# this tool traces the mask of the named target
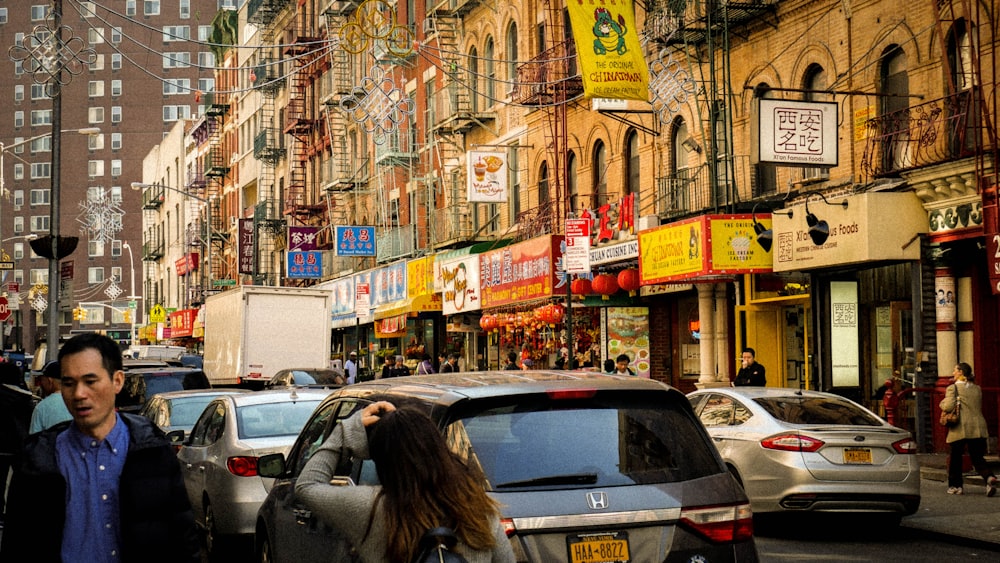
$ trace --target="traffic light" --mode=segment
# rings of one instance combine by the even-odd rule
[[[124,313],[124,322],[127,323],[131,323],[132,321],[132,314],[131,310],[126,310]]]
[[[82,308],[74,308],[73,311],[73,319],[80,321],[86,320],[87,314],[86,309]]]

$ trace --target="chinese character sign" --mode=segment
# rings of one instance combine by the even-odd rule
[[[238,251],[239,274],[253,274],[255,262],[254,249],[255,248],[253,219],[239,219],[239,228]]]
[[[559,256],[563,237],[550,235],[533,239],[480,255],[480,287],[481,307],[485,308],[511,304],[523,301],[548,297],[552,296],[556,281],[555,270],[556,260]]]
[[[287,254],[287,277],[297,279],[314,278],[318,278],[322,277],[322,253],[319,251],[289,251]]]
[[[373,226],[336,226],[335,231],[336,236],[335,251],[337,256],[376,256],[375,229]]]
[[[639,40],[631,2],[624,0],[569,0],[567,4],[581,69],[585,98],[631,99],[649,101],[649,72]]]
[[[507,154],[500,152],[469,151],[466,156],[467,166],[468,189],[467,198],[469,202],[505,202],[507,198],[508,177]]]
[[[763,162],[796,166],[836,166],[838,162],[838,107],[836,103],[820,102],[802,102],[772,99],[759,99],[758,138],[758,161]]]
[[[296,251],[310,251],[317,250],[316,240],[318,228],[310,226],[288,226],[288,232],[289,250]]]

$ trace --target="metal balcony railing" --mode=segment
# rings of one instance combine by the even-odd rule
[[[576,53],[575,44],[571,38],[551,48],[547,49],[531,60],[517,66],[517,82],[512,89],[510,94],[512,102],[528,105],[540,105],[576,97],[583,91],[582,80],[576,67],[575,58]]]

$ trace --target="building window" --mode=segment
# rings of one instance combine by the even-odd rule
[[[511,145],[508,151],[508,156],[510,195],[509,197],[510,219],[511,224],[515,224],[522,211],[521,192],[520,184],[519,155],[518,144],[516,143]]]
[[[118,79],[119,80],[111,80],[111,93],[112,97],[118,97],[122,95],[122,80]]]
[[[113,159],[111,162],[111,176],[116,177],[121,176],[122,172],[122,160],[117,159]]]
[[[470,48],[468,59],[468,70],[469,74],[468,83],[471,87],[471,91],[469,95],[471,99],[471,111],[474,113],[481,111],[479,109],[482,105],[480,98],[480,90],[479,85],[480,80],[478,51],[474,46]]]
[[[24,165],[21,163],[16,163],[14,166],[14,180],[22,180],[24,177]]]
[[[127,16],[136,16],[136,0],[126,0],[126,7],[125,12]]]
[[[507,37],[506,53],[507,65],[507,78],[512,87],[516,83],[517,77],[518,51],[518,35],[516,22],[512,22],[508,30]]]
[[[909,87],[907,54],[899,45],[892,45],[884,51],[881,61],[879,90],[880,112],[881,121],[886,124],[897,124],[909,106]],[[884,138],[881,157],[882,170],[886,172],[909,168],[912,164],[912,157],[910,153],[910,139],[903,133],[898,136],[891,135],[892,131],[880,132]]]
[[[166,122],[175,121],[179,119],[184,119],[189,118],[191,114],[190,110],[190,106],[182,105],[171,106],[165,105],[163,108],[163,120]]]
[[[31,84],[31,99],[36,100],[49,99],[50,97],[47,92],[45,84]]]
[[[198,55],[198,65],[204,69],[212,69],[215,65],[215,57],[214,53],[210,52],[199,52]]]
[[[51,178],[51,163],[46,162],[44,163],[31,163],[31,179]]]
[[[203,92],[209,92],[214,90],[215,78],[199,78],[198,81],[198,91]]]
[[[29,143],[31,153],[33,154],[43,152],[51,152],[52,139],[51,135],[34,139]]]
[[[24,111],[14,111],[14,128],[20,128],[24,126]]]
[[[163,26],[163,42],[185,41],[190,39],[190,26]]]
[[[109,191],[108,196],[111,202],[116,203],[122,203],[122,186],[112,186]]]
[[[103,28],[90,28],[88,31],[88,41],[90,45],[94,45],[104,43],[104,32]]]
[[[90,240],[88,243],[88,257],[104,257],[104,241],[100,240]]]
[[[120,70],[122,67],[122,54],[111,54],[111,70]]]
[[[47,17],[49,13],[49,5],[32,5],[30,9],[31,21],[44,21]]]
[[[88,173],[90,177],[100,177],[104,176],[104,160],[89,160],[88,163]]]
[[[24,85],[15,85],[14,94],[14,102],[20,102],[24,100],[25,94]]]
[[[50,205],[50,189],[32,189],[30,192],[30,206],[45,205]]]
[[[118,150],[122,148],[122,133],[111,133],[111,150]]]
[[[179,15],[180,19],[190,19],[191,13],[190,0],[180,0],[179,11]]]
[[[626,181],[626,194],[639,194],[641,180],[640,173],[639,137],[637,131],[632,130],[627,133],[625,145]]]
[[[80,2],[80,10],[82,17],[87,18],[91,18],[96,16],[96,8],[94,2]]]
[[[23,206],[24,202],[24,190],[14,190],[13,195],[13,203],[15,210],[19,210]]]
[[[113,266],[115,267],[111,267],[111,276],[112,280],[116,283],[122,283],[122,267],[118,266]]]
[[[592,188],[593,200],[592,204],[593,208],[598,208],[602,205],[607,202],[607,170],[606,149],[604,143],[599,140],[594,144],[592,164]]]
[[[185,95],[190,93],[190,79],[167,79],[162,82],[162,90],[164,95]]]
[[[6,24],[8,21],[8,12],[7,8],[0,8],[0,24]]]
[[[104,134],[97,134],[93,135],[88,135],[88,149],[92,151],[96,150],[100,150],[104,148]]]
[[[191,52],[168,52],[163,55],[163,69],[176,68],[185,68],[190,67],[191,56]]]
[[[89,66],[89,71],[99,71],[104,69],[104,54],[96,54],[92,60]]]
[[[112,27],[111,42],[117,44],[121,42],[122,38],[122,27]]]
[[[104,97],[104,81],[88,81],[88,97]]]
[[[494,42],[492,37],[487,37],[484,49],[485,77],[486,82],[485,87],[485,94],[487,107],[492,106],[495,100],[495,84],[496,74],[495,51]]]
[[[88,270],[88,283],[93,284],[97,284],[105,282],[104,267],[89,267]]]
[[[208,25],[200,25],[197,29],[198,36],[198,40],[203,42],[208,41],[211,35],[212,31],[212,26]]]
[[[122,120],[122,106],[111,106],[111,123],[120,123]]]
[[[538,191],[539,207],[545,206],[549,203],[550,199],[549,175],[547,161],[543,161],[539,170],[538,183]]]
[[[93,107],[88,109],[88,122],[91,124],[98,124],[104,122],[104,107]]]
[[[24,222],[24,216],[15,216],[13,219],[13,229],[15,234],[21,234],[25,231]]]
[[[160,0],[144,0],[144,15],[149,16],[154,16],[160,14]]]
[[[20,260],[24,258],[24,243],[18,242],[14,244],[14,260]]]
[[[44,110],[31,110],[31,126],[51,125],[52,121],[52,110],[48,109]]]
[[[122,240],[118,239],[113,239],[111,247],[111,257],[120,257],[122,254]]]
[[[29,285],[48,284],[48,268],[36,268],[30,270],[29,279]]]
[[[34,216],[30,217],[30,230],[33,232],[45,232],[49,231],[49,227],[50,223],[49,221],[50,217],[46,215],[41,216]]]
[[[567,156],[567,191],[569,198],[569,207],[568,212],[573,213],[578,209],[579,198],[577,174],[578,164],[578,160],[574,152],[570,151]],[[555,196],[560,198],[560,193]]]

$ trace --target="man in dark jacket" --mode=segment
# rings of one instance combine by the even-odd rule
[[[4,503],[7,477],[15,459],[21,452],[25,440],[28,435],[29,426],[36,398],[26,389],[23,373],[18,367],[9,362],[1,362],[0,367],[0,523],[3,523]]]
[[[755,349],[747,347],[743,350],[741,358],[742,360],[742,366],[733,382],[733,386],[766,386],[766,372],[764,366],[755,361]]]
[[[90,333],[76,336],[65,343],[58,354],[62,372],[62,395],[74,419],[29,437],[15,470],[8,498],[9,503],[0,555],[2,561],[58,562],[63,561],[200,562],[198,535],[175,453],[161,431],[146,418],[115,412],[115,396],[124,382],[121,355],[116,342],[102,335]]]

